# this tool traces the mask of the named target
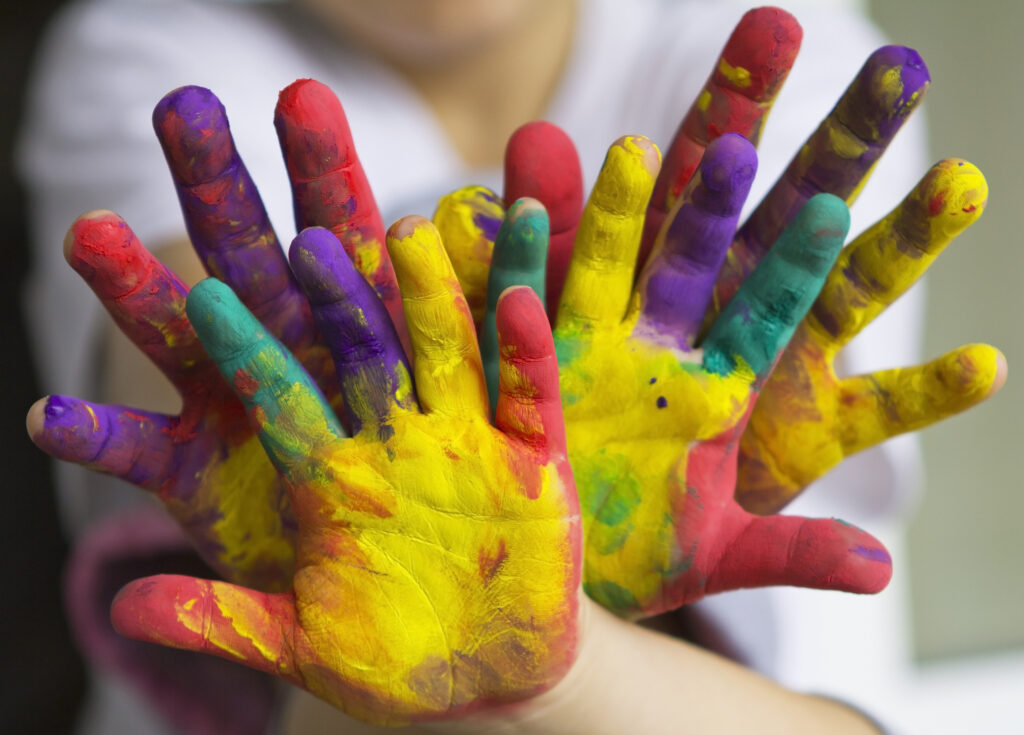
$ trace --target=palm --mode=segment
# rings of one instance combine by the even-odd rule
[[[285,481],[297,522],[297,559],[293,591],[272,596],[224,583],[174,577],[141,580],[122,591],[113,613],[117,627],[131,636],[218,654],[285,677],[362,720],[383,724],[449,717],[499,703],[525,699],[556,683],[572,664],[576,648],[580,572],[579,511],[566,456],[557,389],[557,366],[542,304],[524,288],[510,294],[498,319],[503,340],[502,393],[494,427],[487,420],[486,392],[471,317],[437,235],[424,220],[413,220],[393,244],[412,341],[415,371],[411,370],[385,308],[327,230],[306,230],[292,248],[292,263],[309,296],[322,335],[332,351],[355,436],[349,439],[303,368],[248,314],[226,286],[211,280],[196,286],[189,298],[189,315],[223,375],[230,377],[268,456]]]
[[[225,578],[262,589],[287,589],[293,572],[295,524],[284,489],[246,420],[244,410],[201,347],[185,315],[186,285],[146,252],[124,222],[108,212],[82,217],[73,228],[69,261],[95,291],[120,328],[169,378],[183,399],[181,416],[169,416],[55,396],[48,398],[35,440],[50,454],[116,475],[156,493],[185,529],[205,560]],[[320,339],[309,307],[290,271],[256,189],[234,147],[223,108],[209,90],[186,86],[167,95],[154,112],[154,122],[177,188],[189,234],[208,271],[227,281],[265,326],[293,352],[333,402],[340,396],[329,351]],[[353,150],[343,112],[332,94],[320,84],[305,79],[282,92],[277,123],[295,191],[296,214],[301,226],[312,223],[333,226],[392,310],[399,309],[394,274],[383,246],[383,226]],[[319,146],[316,153],[309,151],[309,137]],[[339,183],[335,169],[346,171]]]

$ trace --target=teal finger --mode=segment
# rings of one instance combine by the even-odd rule
[[[704,366],[708,371],[721,375],[732,373],[741,362],[746,364],[759,381],[765,378],[791,337],[796,326],[812,305],[841,249],[850,225],[849,209],[842,200],[830,194],[819,194],[809,200],[744,283],[722,314],[718,317],[704,342]]]
[[[316,449],[346,434],[315,384],[292,354],[272,337],[244,306],[229,287],[216,279],[209,278],[196,285],[189,294],[186,305],[187,314],[202,344],[245,407],[266,451],[279,471],[288,476],[296,466],[304,466]]]
[[[549,220],[546,210],[537,199],[521,198],[510,207],[496,237],[488,279],[486,309],[481,331],[480,346],[492,412],[496,406],[498,394],[499,356],[496,322],[497,303],[502,292],[512,286],[527,285],[535,291],[543,303],[545,299],[545,277],[549,235]]]

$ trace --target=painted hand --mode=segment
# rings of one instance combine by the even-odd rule
[[[846,457],[904,432],[916,430],[972,407],[998,390],[1006,377],[1005,358],[989,345],[966,345],[924,365],[839,379],[833,366],[838,351],[918,279],[945,247],[980,216],[987,198],[987,185],[980,171],[964,160],[948,159],[936,164],[898,207],[846,247],[827,278],[821,294],[799,327],[764,387],[741,443],[736,497],[746,509],[759,513],[775,513],[807,486]]]
[[[61,395],[44,399],[30,411],[30,432],[38,445],[53,456],[110,473],[156,493],[188,533],[207,562],[225,578],[264,590],[288,589],[292,579],[294,521],[280,481],[248,425],[242,408],[205,354],[184,314],[186,287],[146,251],[124,223],[112,213],[86,214],[72,226],[66,246],[68,260],[90,285],[121,328],[169,377],[182,396],[182,415],[173,417],[114,406],[101,406]],[[307,300],[292,275],[255,186],[233,144],[223,106],[209,90],[187,86],[169,94],[155,107],[154,125],[166,155],[192,242],[208,271],[228,283],[263,324],[296,355],[331,400],[340,398],[329,353],[320,339]],[[385,300],[405,335],[397,286],[384,245],[384,228],[354,149],[341,106],[325,86],[303,79],[282,91],[276,122],[291,177],[298,225],[326,225],[342,238],[360,269]]]
[[[142,579],[122,589],[111,611],[117,629],[131,637],[219,655],[283,677],[365,721],[384,725],[445,718],[530,697],[556,683],[574,661],[578,634],[580,563],[580,518],[565,449],[554,349],[542,304],[528,289],[512,289],[502,297],[497,320],[503,364],[496,427],[489,425],[481,365],[470,315],[435,229],[423,218],[407,218],[394,226],[387,241],[399,276],[412,343],[414,383],[386,311],[327,230],[309,229],[297,237],[290,256],[335,359],[355,434],[349,438],[303,368],[239,303],[229,288],[212,279],[198,284],[188,298],[188,313],[204,344],[247,407],[250,420],[289,491],[298,524],[296,575],[292,592],[268,595],[226,583],[171,576]]]
[[[538,199],[548,213],[550,232],[544,283],[549,316],[554,323],[584,200],[579,156],[569,136],[552,123],[537,121],[524,125],[513,133],[506,148],[503,198],[483,186],[467,186],[441,199],[434,216],[477,324],[482,324],[489,269],[495,237],[507,207],[523,197]],[[679,125],[656,182],[647,212],[639,262],[644,263],[659,229],[693,175],[708,143],[724,133],[739,133],[756,145],[773,104],[796,58],[803,32],[794,17],[780,8],[764,7],[747,12],[734,29],[701,92]]]
[[[892,572],[888,555],[872,537],[841,522],[785,517],[758,518],[742,510],[733,500],[738,443],[759,386],[817,293],[842,244],[849,216],[843,202],[826,194],[811,201],[720,318],[699,348],[694,347],[717,274],[757,165],[752,146],[740,136],[728,135],[713,141],[634,289],[634,270],[646,206],[658,167],[657,149],[645,139],[625,138],[611,148],[583,216],[562,298],[555,334],[569,445],[584,521],[584,586],[590,596],[622,616],[644,616],[675,608],[710,593],[748,586],[787,584],[866,592],[883,588]],[[492,302],[502,277],[515,284],[544,263],[543,210],[538,203],[525,199],[516,204],[497,235],[490,295]]]

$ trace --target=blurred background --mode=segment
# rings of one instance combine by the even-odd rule
[[[911,527],[909,550],[914,677],[899,718],[906,732],[1024,733],[1024,716],[1013,704],[1024,688],[1024,498],[1017,468],[1024,388],[1015,371],[1024,365],[1024,335],[1018,325],[1024,310],[1024,251],[1019,246],[1018,208],[1024,199],[1024,148],[1016,140],[1024,111],[1024,99],[1016,84],[1024,4],[979,0],[876,0],[863,4],[892,41],[916,48],[927,61],[934,81],[925,104],[934,159],[955,155],[970,160],[985,172],[991,189],[988,207],[980,222],[955,244],[930,269],[926,353],[931,358],[965,342],[990,342],[1006,352],[1011,376],[999,399],[922,434],[928,485]],[[47,463],[24,435],[23,413],[38,394],[20,316],[20,287],[28,264],[23,199],[11,168],[12,148],[27,73],[41,28],[60,1],[38,0],[31,3],[6,3],[1,31],[4,62],[0,75],[4,103],[0,119],[0,214],[5,242],[5,267],[0,269],[4,343],[7,347],[0,404],[3,432],[0,450],[7,475],[0,554],[0,577],[4,584],[0,640],[0,731],[15,733],[57,733],[69,731],[72,715],[84,686],[81,666],[70,644],[59,606],[57,578],[66,549],[58,530]],[[801,2],[781,2],[799,17]]]

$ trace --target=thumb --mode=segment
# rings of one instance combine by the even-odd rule
[[[836,519],[810,519],[793,516],[774,515],[762,517],[751,516],[746,528],[737,535],[722,557],[707,587],[708,593],[740,588],[782,585],[872,594],[883,590],[891,578],[892,564],[889,553],[877,539],[856,527]]]
[[[268,594],[226,583],[176,575],[158,575],[134,581],[123,587],[112,603],[111,618],[115,629],[126,637],[171,647],[216,655],[283,678],[301,686],[295,659],[294,637],[298,629],[292,593]]]

